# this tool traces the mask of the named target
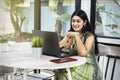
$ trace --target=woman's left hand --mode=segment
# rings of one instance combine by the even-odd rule
[[[76,32],[68,32],[67,35],[67,37],[72,38],[70,37],[74,37],[80,33]]]

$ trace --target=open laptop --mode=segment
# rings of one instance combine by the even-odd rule
[[[44,42],[43,50],[43,54],[46,55],[53,56],[61,58],[67,57],[75,55],[78,55],[75,53],[65,53],[60,51],[59,43],[58,36],[56,32],[44,31],[37,30],[33,30],[33,36],[38,36],[43,38]]]

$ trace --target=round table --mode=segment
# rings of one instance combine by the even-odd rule
[[[0,65],[3,65],[8,67],[12,67],[14,68],[14,72],[17,68],[21,68],[24,69],[24,80],[27,80],[27,73],[28,69],[61,69],[66,68],[66,69],[68,72],[68,76],[69,80],[71,80],[71,77],[70,68],[76,66],[84,64],[86,62],[86,58],[85,57],[75,56],[70,57],[73,58],[77,59],[77,61],[68,62],[64,63],[57,64],[57,63],[50,62],[50,60],[55,59],[59,59],[56,57],[44,55],[43,54],[42,58],[36,59],[32,57],[32,51],[30,50],[20,50],[18,51],[12,51],[4,52],[0,52]]]

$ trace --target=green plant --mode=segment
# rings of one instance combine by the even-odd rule
[[[44,42],[42,38],[40,37],[33,37],[32,40],[32,47],[42,47],[44,44]]]
[[[8,42],[8,37],[2,36],[0,36],[0,43],[4,43]]]

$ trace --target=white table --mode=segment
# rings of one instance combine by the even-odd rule
[[[14,69],[14,73],[18,67],[19,68],[24,69],[24,80],[27,80],[27,74],[29,69],[61,69],[66,68],[67,72],[68,72],[68,76],[69,80],[73,80],[71,78],[70,68],[76,66],[84,64],[86,62],[86,58],[84,57],[76,56],[72,56],[72,57],[77,59],[77,61],[70,62],[58,64],[51,62],[49,61],[52,59],[58,59],[55,57],[43,55],[41,59],[38,59],[32,58],[32,52],[31,50],[27,51],[22,51],[22,50],[20,51],[14,51],[4,52],[0,52],[0,65],[3,65],[9,67],[13,67]]]

